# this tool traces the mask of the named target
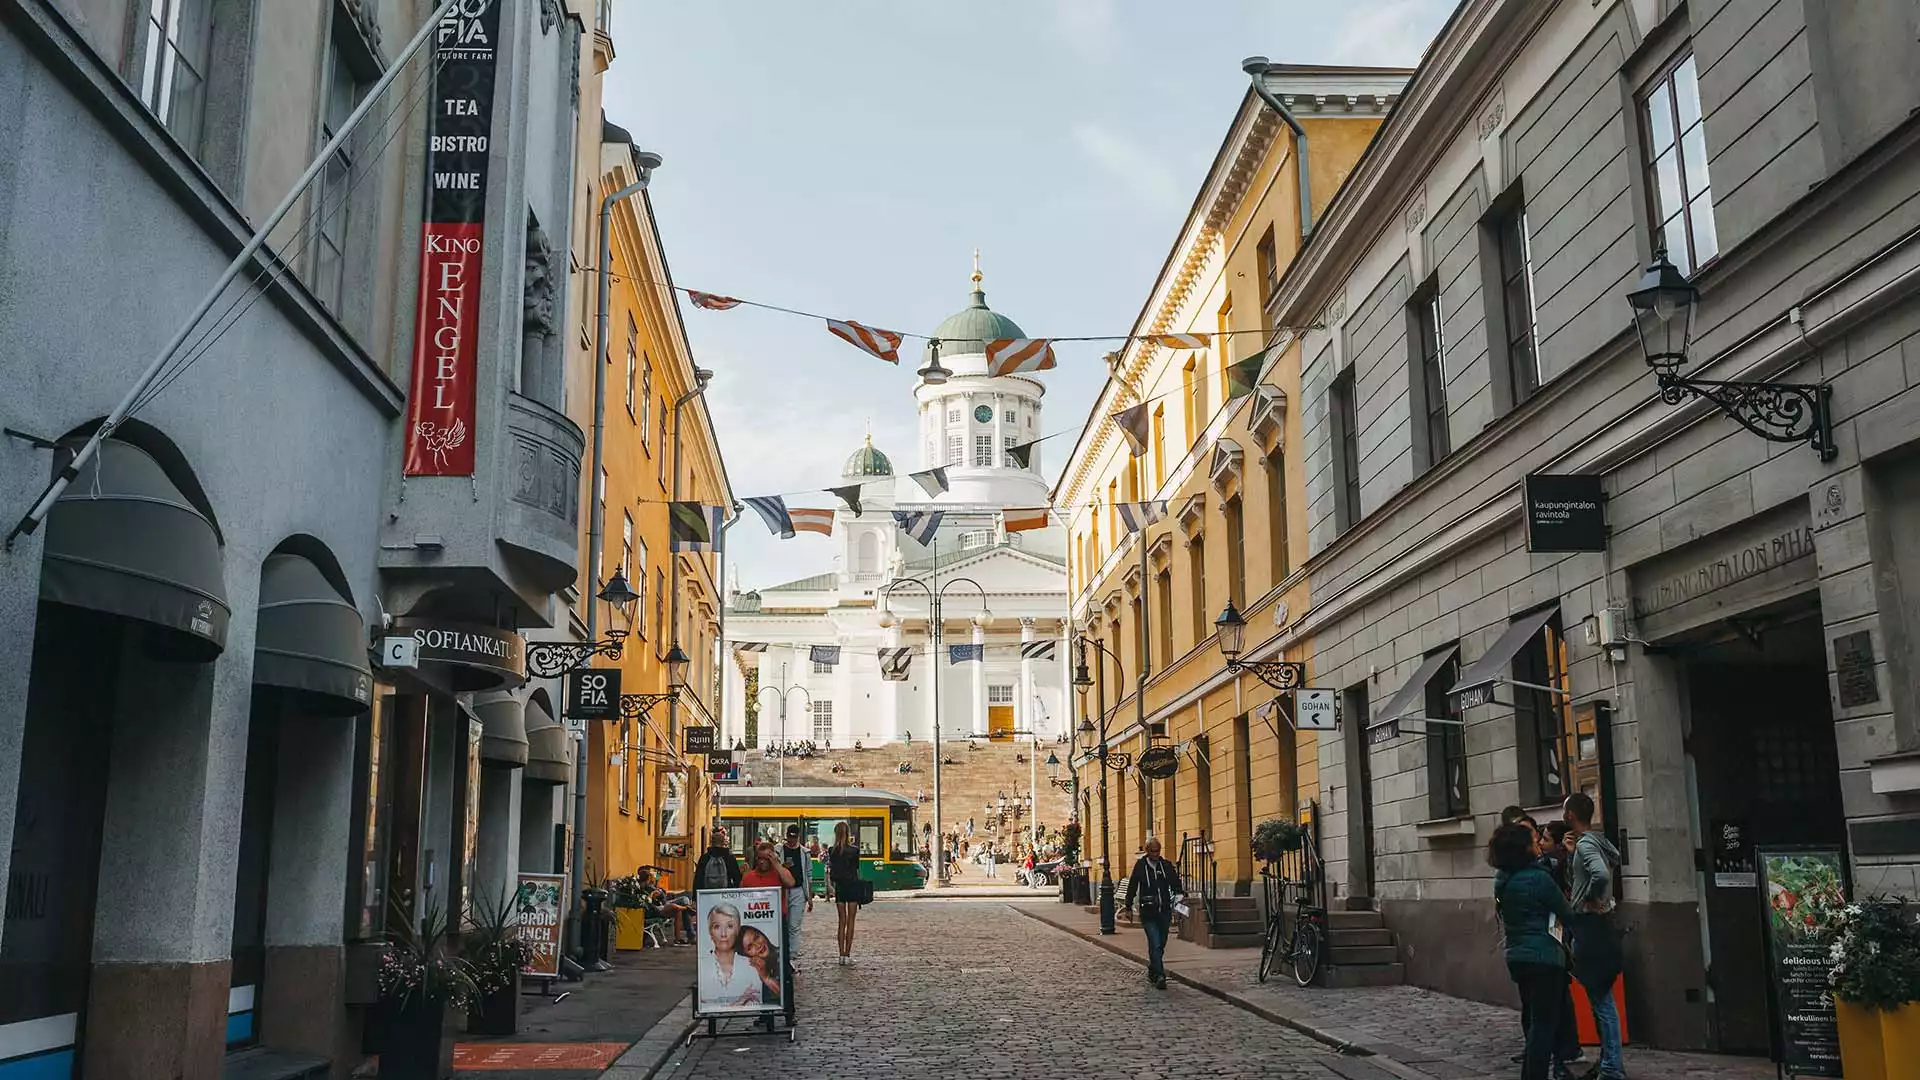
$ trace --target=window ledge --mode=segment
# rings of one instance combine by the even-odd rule
[[[1465,816],[1438,818],[1420,822],[1415,825],[1416,833],[1421,839],[1432,840],[1461,837],[1472,837],[1476,835],[1476,825],[1474,817]]]
[[[1907,751],[1869,760],[1867,764],[1870,772],[1872,793],[1882,795],[1920,792],[1920,751]]]

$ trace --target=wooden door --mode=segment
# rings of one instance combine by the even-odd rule
[[[1015,727],[1014,705],[989,705],[989,738],[995,741],[1010,741]]]

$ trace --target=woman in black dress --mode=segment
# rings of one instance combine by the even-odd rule
[[[859,848],[851,839],[849,825],[844,821],[835,824],[835,843],[827,850],[828,899],[837,901],[838,927],[837,943],[840,965],[852,965],[851,954],[860,899],[863,895],[863,885],[859,876]]]

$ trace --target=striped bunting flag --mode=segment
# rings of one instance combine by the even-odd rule
[[[1210,343],[1208,334],[1177,333],[1175,334],[1156,334],[1146,335],[1141,339],[1151,344],[1174,350],[1190,350],[1207,348]]]
[[[834,511],[829,509],[789,508],[788,513],[794,529],[800,531],[811,532],[831,537],[834,530]]]
[[[1150,421],[1147,401],[1112,414],[1111,417],[1128,441],[1133,457],[1139,457],[1147,453]]]
[[[1022,660],[1052,661],[1055,657],[1056,641],[1049,639],[1025,642],[1020,644],[1020,656]]]
[[[862,511],[860,499],[862,485],[858,484],[824,489],[842,500],[854,516],[859,517]]]
[[[950,486],[947,476],[947,470],[943,466],[909,474],[909,478],[916,482],[931,499],[949,490]]]
[[[1050,523],[1050,507],[1042,507],[1029,508],[1008,508],[1001,510],[1005,531],[1009,533],[1045,529]]]
[[[950,665],[984,660],[984,644],[955,644],[949,646]]]
[[[839,665],[841,652],[841,646],[812,645],[809,650],[810,660],[814,664]]]
[[[775,495],[759,497],[747,497],[742,500],[745,504],[759,514],[771,533],[781,539],[792,539],[795,534],[795,525],[782,497]]]
[[[735,642],[734,651],[742,653],[763,653],[769,650],[769,643],[763,642]]]
[[[724,518],[724,507],[687,501],[674,501],[669,504],[670,522],[670,549],[676,551],[695,551],[712,550],[720,533]]]
[[[931,543],[944,515],[944,511],[926,511],[920,512],[894,511],[893,516],[899,528],[919,544],[926,546]]]
[[[1047,370],[1057,366],[1050,339],[995,339],[986,343],[987,371],[992,376],[1002,376],[1020,372]]]
[[[706,293],[694,290],[688,290],[689,299],[695,306],[703,309],[719,311],[729,310],[741,304],[741,300],[728,296]]]
[[[1161,520],[1167,512],[1168,504],[1167,500],[1150,500],[1139,502],[1116,502],[1113,507],[1129,532],[1136,532]]]
[[[1229,365],[1226,370],[1229,401],[1253,393],[1260,376],[1268,361],[1281,346],[1275,345],[1262,350],[1247,358]]]
[[[899,361],[898,350],[904,335],[897,332],[867,327],[853,321],[827,320],[827,326],[831,334],[878,358],[897,365]]]
[[[882,679],[886,681],[907,681],[913,651],[911,647],[881,647],[877,649]]]

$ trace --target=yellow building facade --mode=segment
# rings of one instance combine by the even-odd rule
[[[1148,835],[1159,837],[1170,859],[1201,838],[1211,842],[1222,890],[1245,894],[1256,874],[1250,843],[1257,821],[1308,812],[1319,782],[1310,738],[1295,738],[1289,704],[1253,675],[1227,672],[1213,625],[1230,600],[1246,621],[1244,658],[1307,662],[1312,658],[1263,648],[1308,601],[1305,563],[1307,470],[1327,467],[1297,454],[1299,367],[1288,328],[1274,326],[1265,309],[1302,238],[1302,203],[1318,218],[1362,153],[1410,73],[1402,69],[1269,66],[1259,76],[1266,94],[1249,91],[1123,348],[1109,357],[1110,374],[1056,486],[1053,499],[1070,527],[1069,584],[1074,624],[1086,639],[1085,662],[1095,685],[1081,696],[1081,713],[1096,730],[1076,743],[1079,806],[1089,855],[1109,858],[1115,879],[1124,876]],[[1179,750],[1179,768],[1169,780],[1150,781],[1135,771],[1102,770],[1096,755],[1103,731],[1109,754],[1138,755],[1154,742]],[[1231,395],[1226,369],[1272,346],[1253,394]],[[1146,452],[1136,455],[1111,414],[1145,403]],[[1165,517],[1133,532],[1117,504],[1164,501]],[[1173,349],[1141,336],[1207,335],[1206,349]],[[1300,140],[1272,103],[1278,102],[1304,131],[1308,166],[1302,180]]]

